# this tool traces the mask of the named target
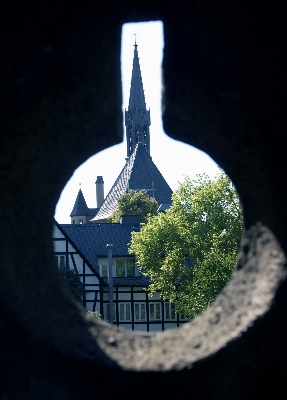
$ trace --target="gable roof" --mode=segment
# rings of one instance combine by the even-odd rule
[[[98,258],[107,258],[108,254],[107,247],[108,242],[113,244],[113,257],[134,257],[128,253],[128,244],[131,240],[131,232],[140,229],[139,223],[98,224],[63,224],[59,225],[55,220],[56,224],[70,241],[75,248],[79,253],[92,267],[99,275]],[[147,286],[150,282],[148,278],[141,275],[142,276],[131,278],[113,278],[113,284],[116,286],[128,286],[132,285],[137,286]],[[99,278],[106,284],[108,284],[108,278]]]
[[[94,260],[91,260],[82,252],[80,247],[78,245],[77,241],[74,241],[73,239],[65,229],[63,229],[63,225],[59,224],[54,218],[54,223],[56,226],[64,236],[70,243],[75,250],[75,251],[79,253],[80,256],[87,264],[96,275],[99,280],[103,282],[105,282],[103,278],[100,276],[99,269],[97,263],[92,262],[90,262]],[[79,225],[65,225],[68,226],[77,226]],[[80,226],[83,226],[82,223]]]
[[[160,172],[152,160],[151,156],[145,151],[141,143],[138,143],[132,155],[127,160],[126,164],[119,175],[110,191],[106,197],[96,216],[90,221],[92,222],[105,221],[117,209],[118,205],[117,200],[123,193],[127,193],[130,189],[137,190],[147,189],[148,194],[156,199],[159,204],[171,203],[172,191]]]

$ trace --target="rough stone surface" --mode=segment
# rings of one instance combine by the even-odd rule
[[[172,399],[187,396],[194,399],[227,399],[258,398],[271,391],[286,397],[287,353],[286,339],[287,317],[285,265],[287,213],[286,166],[286,25],[283,1],[262,2],[193,0],[186,2],[137,0],[133,2],[107,0],[2,2],[0,17],[1,136],[0,157],[1,200],[0,361],[0,393],[2,399],[132,399],[138,391],[151,398]],[[51,236],[54,210],[61,191],[75,169],[90,156],[122,139],[120,60],[121,25],[125,22],[161,19],[164,23],[165,44],[164,63],[164,128],[169,135],[206,151],[231,177],[242,199],[246,228],[239,264],[229,284],[210,309],[191,323],[176,331],[146,335],[123,332],[88,318],[60,284],[53,260]]]

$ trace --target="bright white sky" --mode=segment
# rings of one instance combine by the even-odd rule
[[[151,120],[150,132],[151,148],[150,153],[154,162],[173,191],[177,188],[178,182],[182,182],[185,175],[194,178],[196,174],[203,172],[212,177],[218,173],[217,165],[209,156],[193,147],[169,138],[163,131],[161,116],[161,67],[163,52],[163,26],[161,21],[154,22],[131,24],[124,24],[122,32],[122,50],[121,54],[123,98],[123,111],[128,107],[135,37],[137,42],[143,83],[147,108],[150,108]],[[105,197],[125,164],[126,150],[125,136],[123,143],[109,148],[97,154],[90,158],[76,170],[67,183],[62,192],[56,208],[55,217],[59,223],[70,223],[70,216],[80,185],[89,208],[96,207],[95,181],[98,175],[102,175],[104,180]]]

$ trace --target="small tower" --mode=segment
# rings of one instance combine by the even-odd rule
[[[125,120],[127,144],[127,157],[130,157],[134,151],[137,143],[141,143],[147,153],[150,155],[150,133],[149,129],[150,123],[150,111],[146,109],[145,99],[141,74],[137,49],[137,45],[135,42],[134,49],[134,54],[132,76],[128,110],[125,110]]]
[[[87,221],[87,217],[88,208],[84,197],[81,189],[80,187],[77,197],[72,211],[70,215],[72,224],[85,224]]]

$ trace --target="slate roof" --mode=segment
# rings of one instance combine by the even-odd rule
[[[92,218],[96,215],[99,210],[99,208],[88,208],[88,210],[86,216],[91,219]]]
[[[131,234],[132,230],[140,230],[139,224],[122,224],[117,224],[60,224],[60,227],[76,246],[96,271],[99,273],[98,258],[101,257],[107,257],[108,252],[106,246],[109,242],[113,244],[113,257],[133,257],[128,252],[128,244],[131,240]],[[147,286],[149,283],[149,279],[143,276],[132,278],[114,278],[112,283],[116,286]],[[108,285],[108,279],[102,278],[107,283]]]
[[[155,197],[155,198],[159,204],[171,204],[172,191],[162,175],[152,160],[151,156],[145,151],[141,143],[137,143],[134,153],[129,158],[110,191],[106,197],[96,216],[90,222],[94,222],[106,220],[116,210],[118,205],[117,200],[123,193],[127,193],[130,189],[137,190],[146,189],[149,195]]]
[[[89,208],[86,203],[84,196],[81,189],[80,188],[72,211],[70,215],[70,217],[79,216],[85,216],[89,219],[91,219],[96,215],[99,210],[99,208]]]
[[[143,86],[140,67],[139,62],[139,60],[137,48],[137,44],[135,44],[134,47],[134,54],[131,84],[129,102],[128,111],[134,110],[146,110],[146,106]]]
[[[79,189],[73,209],[70,215],[70,217],[82,215],[85,216],[88,210],[88,209],[84,196],[81,189]]]

